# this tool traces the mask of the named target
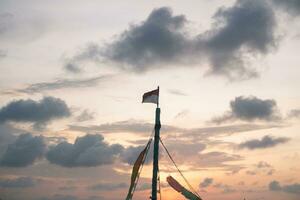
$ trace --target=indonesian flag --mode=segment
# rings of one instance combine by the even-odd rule
[[[159,87],[155,90],[153,90],[146,93],[144,93],[142,103],[151,103],[158,104],[159,94]]]

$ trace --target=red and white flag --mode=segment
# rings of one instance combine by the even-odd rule
[[[153,103],[158,104],[159,98],[159,88],[155,89],[157,90],[153,90],[146,93],[144,93],[142,103]]]

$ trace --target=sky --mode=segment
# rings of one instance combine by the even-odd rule
[[[143,94],[160,86],[161,138],[176,162],[193,187],[204,200],[237,200],[241,199],[254,200],[272,199],[277,200],[298,200],[300,193],[300,92],[300,57],[300,0],[229,0],[143,1],[131,0],[125,1],[29,0],[25,1],[0,0],[0,199],[5,200],[125,200],[130,182],[132,164],[146,145],[153,130],[155,115],[155,104],[141,104]],[[164,150],[160,147],[161,198],[173,200],[185,198],[167,185],[166,177],[170,175],[186,186]],[[133,198],[137,200],[148,198],[151,194],[152,161],[149,153]]]

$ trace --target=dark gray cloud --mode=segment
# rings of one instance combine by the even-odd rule
[[[214,17],[216,20],[216,27],[209,31],[204,36],[209,39],[204,39],[206,50],[209,54],[211,65],[212,63],[211,73],[228,75],[227,76],[232,79],[240,79],[249,78],[257,76],[257,73],[245,65],[244,58],[247,51],[254,55],[259,54],[267,54],[276,44],[276,40],[274,34],[276,25],[273,10],[267,1],[255,0],[238,0],[231,8],[222,8],[218,10]]]
[[[46,157],[51,163],[66,167],[91,167],[100,165],[111,164],[114,162],[115,158],[119,156],[123,149],[121,145],[116,144],[112,145],[107,144],[104,140],[103,135],[92,135],[88,134],[82,137],[78,137],[73,144],[66,142],[59,143],[55,146],[51,147],[49,151],[47,152]]]
[[[107,58],[116,62],[126,64],[133,66],[133,70],[140,71],[145,71],[159,63],[166,63],[166,64],[178,62],[182,56],[188,53],[186,49],[189,44],[187,37],[183,32],[183,28],[187,21],[184,15],[173,16],[172,11],[170,8],[163,7],[153,10],[145,21],[138,25],[134,25],[121,34],[120,38],[108,46],[104,53]]]
[[[43,126],[52,120],[70,116],[70,111],[66,103],[62,100],[58,98],[52,97],[44,97],[42,100],[36,101],[30,99],[24,100],[17,100],[9,102],[8,104],[0,108],[0,122],[12,121],[15,122],[30,122],[34,123],[34,126],[38,128]]]
[[[0,188],[26,188],[35,186],[37,182],[38,181],[30,177],[17,177],[19,178],[11,179],[0,179]]]
[[[269,183],[269,189],[272,191],[277,191],[281,190],[281,187],[278,181],[273,181]]]
[[[217,117],[212,120],[212,122],[217,123],[222,123],[227,121],[242,120],[246,121],[261,120],[267,121],[278,120],[280,119],[277,106],[276,101],[271,99],[265,99],[267,100],[260,99],[254,96],[245,97],[243,96],[239,96],[230,102],[230,110],[226,112],[223,116]]]
[[[300,13],[300,1],[298,0],[272,0],[274,4],[280,7],[281,8],[285,9],[287,12],[287,13],[295,15],[299,15]]]
[[[88,189],[91,190],[102,190],[111,191],[124,188],[128,188],[128,184],[126,183],[109,183],[105,182],[107,183],[100,183],[93,185],[89,186]]]
[[[249,141],[244,142],[239,145],[239,148],[246,148],[251,150],[260,149],[268,148],[276,146],[280,144],[282,144],[287,142],[291,139],[284,137],[280,137],[276,138],[266,135],[261,140],[259,139],[247,140]]]
[[[205,178],[200,184],[199,186],[202,188],[205,188],[209,186],[213,183],[213,178]]]
[[[14,143],[8,145],[7,149],[6,150],[1,159],[0,165],[2,166],[13,167],[24,167],[33,164],[36,160],[40,158],[44,155],[46,148],[43,137],[41,136],[32,136],[31,134],[27,133],[28,134],[23,134],[19,135],[19,136]]]
[[[142,152],[146,145],[142,145],[140,146],[130,146],[125,149],[122,153],[120,157],[121,157],[122,161],[131,165],[133,165],[137,158],[140,153]],[[149,149],[149,153],[147,155],[147,159],[145,161],[146,164],[149,164],[151,160],[153,155],[151,151],[151,149]]]
[[[269,190],[272,191],[282,191],[287,193],[298,194],[299,196],[300,192],[300,184],[298,183],[290,184],[286,185],[282,185],[277,181],[273,181],[269,183]]]
[[[162,7],[163,8],[154,9],[150,14],[146,20],[139,24],[130,26],[127,30],[120,34],[119,38],[112,42],[102,48],[95,44],[89,46],[82,52],[74,57],[65,67],[71,71],[78,71],[79,69],[77,65],[78,61],[86,60],[86,59],[95,61],[104,59],[119,63],[122,68],[138,72],[142,72],[158,66],[161,63],[167,64],[179,62],[184,56],[188,55],[188,50],[190,45],[187,37],[184,33],[183,29],[187,21],[183,15],[173,16],[172,12],[170,8]]]
[[[54,81],[37,83],[29,85],[22,89],[18,89],[14,91],[16,92],[27,93],[31,94],[34,93],[38,93],[46,91],[47,91],[70,88],[79,88],[90,87],[94,86],[111,78],[111,76],[107,76],[103,75],[104,76],[98,76],[90,78],[80,79],[59,79]]]
[[[257,72],[249,67],[245,64],[245,57],[260,55],[264,55],[276,46],[276,39],[274,34],[276,25],[273,12],[271,7],[267,1],[255,0],[238,0],[232,7],[219,9],[214,16],[215,26],[211,29],[194,37],[190,37],[186,28],[187,21],[185,15],[173,15],[172,10],[165,7],[154,9],[150,14],[147,19],[139,24],[132,25],[125,31],[121,33],[117,39],[101,47],[96,44],[89,45],[81,52],[68,60],[68,62],[64,67],[70,71],[76,72],[80,71],[80,64],[85,61],[108,62],[112,62],[122,69],[137,72],[142,72],[163,67],[175,67],[179,65],[194,66],[206,59],[211,65],[209,71],[210,74],[222,75],[230,79],[245,79],[257,76]]]
[[[16,139],[17,137],[13,134],[18,134],[22,132],[21,130],[15,128],[11,125],[7,123],[1,124],[0,122],[0,157],[1,159],[6,150],[8,145],[13,143]]]

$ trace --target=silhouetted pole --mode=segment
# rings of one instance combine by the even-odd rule
[[[159,150],[159,146],[160,130],[161,126],[160,121],[160,109],[157,104],[155,119],[155,134],[154,138],[153,161],[153,167],[152,184],[152,197],[151,195],[152,200],[157,200],[157,178],[158,168]]]

